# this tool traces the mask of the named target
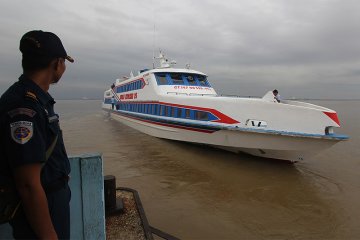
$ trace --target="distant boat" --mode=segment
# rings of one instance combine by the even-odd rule
[[[160,66],[150,70],[146,69],[139,72],[136,76],[131,72],[130,77],[119,78],[104,94],[102,108],[110,113],[113,118],[135,129],[155,137],[210,145],[216,147],[235,152],[243,152],[260,157],[287,160],[292,162],[301,161],[330,147],[340,141],[347,140],[348,136],[335,134],[333,129],[341,126],[336,112],[330,109],[312,104],[298,101],[283,100],[279,103],[275,101],[273,93],[269,91],[263,98],[244,98],[219,96],[207,80],[206,74],[190,69],[189,65],[185,68],[174,68],[175,63],[167,60],[164,55],[159,53]]]

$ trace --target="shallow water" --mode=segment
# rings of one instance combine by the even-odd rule
[[[149,221],[151,225],[182,239],[360,239],[360,210],[359,206],[360,192],[360,152],[359,143],[360,101],[311,101],[313,103],[334,109],[338,114],[343,127],[336,132],[350,135],[351,140],[340,143],[309,160],[293,164],[259,158],[243,154],[236,154],[204,146],[154,138],[139,132],[111,119],[101,111],[101,101],[77,101],[63,100],[57,102],[56,109],[61,117],[61,123],[65,138],[65,144],[70,155],[88,152],[102,152],[104,159],[104,174],[116,175],[117,185],[136,189],[139,193]]]

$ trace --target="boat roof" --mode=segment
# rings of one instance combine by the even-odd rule
[[[139,71],[137,75],[134,75],[132,71],[131,70],[130,76],[125,76],[116,80],[117,83],[122,82],[132,81],[137,78],[142,77],[143,77],[149,74],[164,73],[184,73],[202,75],[207,77],[208,76],[204,73],[196,70],[190,69],[190,64],[186,64],[186,68],[176,68],[173,66],[177,63],[174,61],[170,61],[166,59],[164,54],[160,52],[160,53],[159,57],[155,57],[154,59],[159,59],[160,64],[158,67],[151,69],[143,69]]]
[[[172,68],[157,68],[142,72],[143,73],[145,74],[149,72],[152,73],[172,72],[179,73],[183,73],[198,74],[202,75],[207,76],[205,73],[195,70],[183,68],[174,68],[170,67]]]

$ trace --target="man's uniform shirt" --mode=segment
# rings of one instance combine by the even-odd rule
[[[62,132],[59,125],[59,116],[54,112],[54,108],[55,101],[49,94],[45,92],[36,84],[25,76],[23,74],[17,82],[12,85],[2,96],[0,100],[0,130],[1,134],[0,155],[0,174],[12,174],[10,170],[22,165],[34,163],[46,163],[43,168],[41,174],[41,181],[45,191],[52,188],[54,184],[58,184],[59,180],[67,179],[70,172],[70,166],[63,141]],[[58,135],[54,150],[46,162],[46,152],[54,141]]]

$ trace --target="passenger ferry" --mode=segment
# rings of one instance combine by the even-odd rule
[[[191,69],[189,65],[184,68],[174,68],[175,62],[169,62],[161,52],[159,55],[160,65],[156,68],[141,70],[135,77],[132,72],[130,77],[116,80],[109,89],[104,92],[102,108],[110,113],[112,118],[140,131],[155,137],[210,145],[216,147],[235,152],[243,152],[260,157],[286,160],[294,162],[308,158],[331,146],[340,141],[347,140],[347,136],[334,133],[334,129],[341,126],[336,112],[330,109],[312,104],[298,101],[282,100],[279,104],[275,99],[271,90],[261,98],[251,98],[229,97],[218,95],[207,79],[207,74]]]

